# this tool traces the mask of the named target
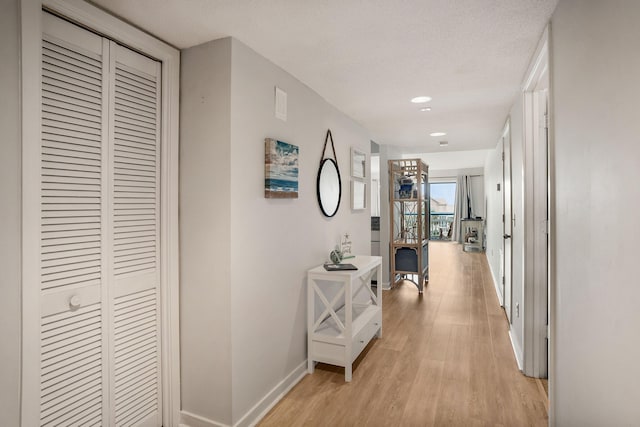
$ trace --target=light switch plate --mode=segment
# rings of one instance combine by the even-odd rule
[[[283,90],[276,86],[275,89],[275,117],[284,121],[287,121],[287,93]]]

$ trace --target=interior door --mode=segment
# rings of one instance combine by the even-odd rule
[[[110,41],[110,74],[109,179],[109,215],[111,270],[109,279],[110,324],[111,328],[110,361],[111,420],[120,425],[139,424],[143,420],[145,425],[161,425],[161,418],[159,409],[161,388],[160,342],[159,211],[160,154],[159,149],[160,134],[159,129],[160,115],[159,100],[160,63]]]
[[[509,125],[507,126],[502,138],[503,146],[503,244],[503,274],[502,281],[504,301],[504,310],[509,321],[511,324],[511,312],[512,270],[512,194],[511,169],[511,142]]]
[[[40,272],[40,425],[68,424],[99,425],[104,421],[103,409],[108,403],[106,393],[106,339],[108,335],[105,286],[107,267],[105,225],[105,183],[106,157],[103,148],[106,144],[107,132],[106,100],[103,95],[107,87],[104,70],[104,58],[108,53],[108,45],[100,37],[44,13],[43,18],[42,79],[42,126],[40,172],[41,183]]]
[[[41,180],[40,275],[40,425],[161,425],[159,230],[159,99],[160,66],[157,62],[43,11]]]

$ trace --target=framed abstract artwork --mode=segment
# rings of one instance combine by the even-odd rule
[[[295,145],[290,144],[270,138],[265,138],[265,198],[298,198],[298,179],[299,147]]]

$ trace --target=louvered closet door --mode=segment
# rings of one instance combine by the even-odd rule
[[[107,336],[105,302],[107,261],[105,250],[106,237],[105,220],[106,189],[105,182],[107,125],[106,112],[104,55],[108,52],[108,45],[99,37],[45,14],[42,59],[41,226],[41,425],[102,425],[104,415],[106,378]]]
[[[113,341],[111,356],[113,361],[112,380],[112,412],[116,425],[132,425],[144,421],[144,425],[160,425],[160,369],[159,254],[159,96],[160,64],[112,42],[111,70],[112,80],[111,102],[112,132],[112,221],[113,275],[111,283],[111,312],[113,328]]]
[[[159,248],[158,185],[159,181],[158,112],[160,66],[156,62],[49,14],[43,12],[41,195],[41,364],[40,425],[161,425],[158,258]]]

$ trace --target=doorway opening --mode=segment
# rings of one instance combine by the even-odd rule
[[[454,217],[456,193],[456,181],[449,182],[433,182],[429,184],[430,188],[430,213],[431,219],[430,240],[435,240],[448,241],[452,240],[454,223]]]

